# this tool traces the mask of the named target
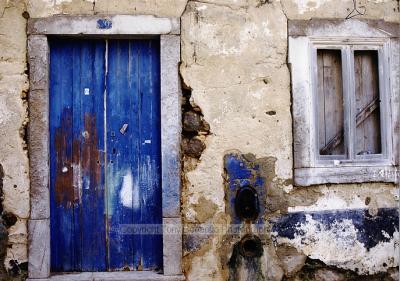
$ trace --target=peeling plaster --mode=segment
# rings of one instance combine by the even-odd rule
[[[275,240],[278,245],[289,245],[296,248],[300,252],[311,258],[320,260],[326,264],[340,268],[353,271],[359,274],[374,274],[387,271],[388,268],[397,267],[399,262],[398,254],[399,248],[398,211],[395,209],[380,209],[376,217],[370,217],[366,211],[359,210],[345,211],[341,210],[329,212],[296,213],[288,216],[287,219],[278,219],[277,225],[274,225],[272,234]]]

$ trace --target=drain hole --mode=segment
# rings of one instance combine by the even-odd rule
[[[258,257],[262,256],[263,252],[263,249],[261,241],[257,236],[251,235],[247,235],[241,240],[240,245],[240,252],[242,256],[247,257]]]
[[[244,187],[239,189],[236,195],[235,204],[235,209],[236,213],[241,219],[248,220],[253,220],[257,219],[258,216],[260,211],[259,208],[259,204],[258,197],[256,192],[253,188],[249,187]]]

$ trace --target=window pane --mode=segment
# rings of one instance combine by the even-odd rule
[[[377,154],[381,153],[381,138],[380,115],[379,83],[378,66],[378,56],[377,51],[371,50],[366,51],[354,51],[354,58],[355,80],[356,118],[356,145],[356,155]]]
[[[345,155],[344,134],[344,112],[343,99],[342,76],[342,71],[341,50],[327,50],[321,49],[317,51],[318,77],[318,91],[317,95],[318,117],[318,135],[319,151],[320,155]]]

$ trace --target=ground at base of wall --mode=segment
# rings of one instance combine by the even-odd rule
[[[21,281],[26,280],[26,279],[28,275],[27,271],[24,272],[20,274],[22,275],[14,276],[10,276],[8,273],[0,274],[0,280],[5,281]]]
[[[290,277],[283,277],[282,281],[397,281],[399,276],[399,268],[390,268],[386,273],[380,273],[372,275],[359,275],[353,271],[340,269],[332,266],[328,266],[322,262],[318,260],[307,258],[305,263],[301,270],[297,272],[294,276]]]

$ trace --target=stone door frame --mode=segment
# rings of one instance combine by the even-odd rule
[[[181,265],[182,253],[182,232],[180,210],[180,192],[181,188],[180,175],[181,108],[181,91],[178,65],[180,61],[180,20],[176,18],[159,18],[148,15],[116,15],[112,16],[57,16],[28,20],[28,57],[30,76],[28,141],[30,161],[30,200],[31,204],[30,217],[28,224],[29,246],[28,264],[29,280],[154,280],[167,280],[172,281],[183,280]],[[85,272],[66,275],[62,274],[52,275],[50,269],[50,205],[49,178],[50,174],[49,161],[49,51],[48,36],[70,36],[84,38],[134,38],[150,36],[159,36],[160,40],[161,74],[161,144],[162,188],[163,242],[163,275],[152,272]]]

